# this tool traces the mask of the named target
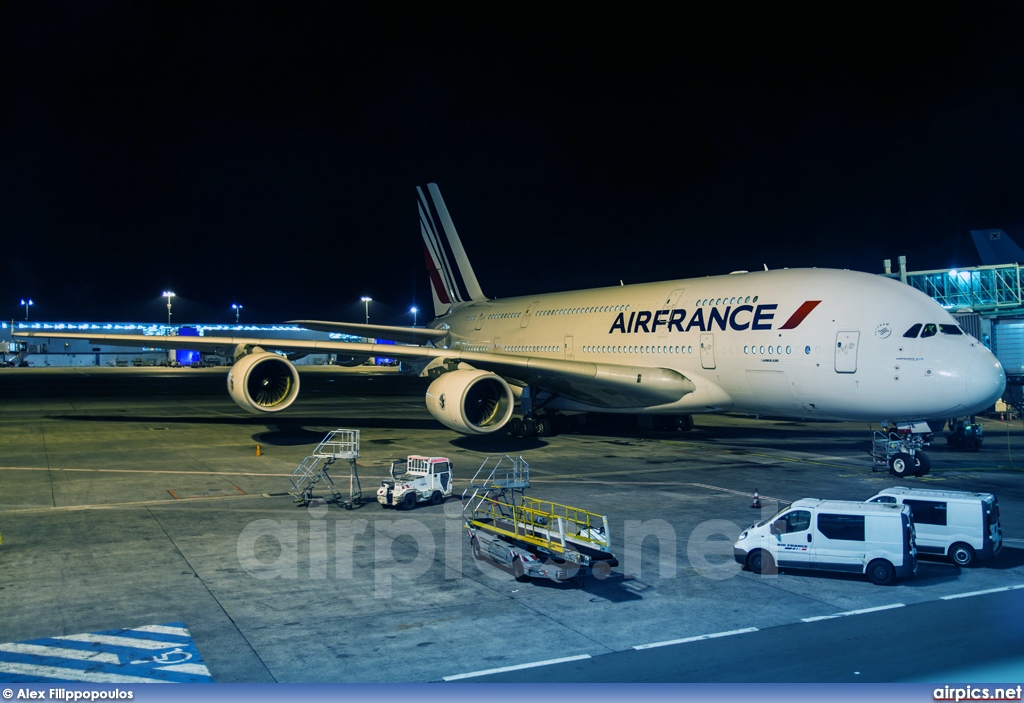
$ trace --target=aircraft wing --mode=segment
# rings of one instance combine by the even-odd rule
[[[29,338],[80,339],[95,344],[106,344],[116,346],[145,347],[156,349],[187,349],[231,355],[237,347],[260,347],[265,350],[278,350],[286,352],[321,353],[343,353],[364,356],[386,356],[390,358],[423,359],[434,355],[425,352],[441,351],[426,347],[344,342],[325,340],[300,340],[280,338],[194,336],[173,336],[52,332],[14,332],[15,337]],[[394,353],[402,349],[402,354]]]
[[[354,335],[362,337],[384,339],[405,344],[420,344],[430,341],[443,339],[448,335],[447,331],[428,328],[375,325],[341,322],[313,320],[293,320],[288,323],[299,325],[307,329],[332,333],[338,333]]]
[[[184,349],[231,354],[240,346],[301,353],[335,353],[359,356],[379,356],[408,360],[436,359],[467,364],[475,368],[493,372],[516,383],[546,390],[566,398],[598,407],[623,409],[673,403],[696,389],[694,383],[684,375],[670,369],[641,366],[618,365],[483,352],[472,352],[421,346],[345,342],[326,340],[295,340],[278,338],[132,335],[58,332],[15,332],[16,337],[83,339],[98,344],[166,349]]]

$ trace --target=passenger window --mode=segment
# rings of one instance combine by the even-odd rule
[[[956,335],[962,335],[963,333],[961,329],[956,325],[943,324],[939,326],[941,334]]]
[[[909,328],[903,335],[906,338],[916,338],[922,326],[920,323],[918,323]]]
[[[904,504],[910,506],[912,513],[912,518],[915,523],[944,526],[947,524],[947,504],[944,502],[940,502],[916,500],[905,500]]]
[[[921,338],[926,338],[936,335],[938,330],[936,325],[933,323],[925,324],[921,333]]]
[[[783,516],[778,522],[780,527],[782,528],[781,533],[793,533],[805,531],[810,527],[810,511],[794,510]]]
[[[831,540],[864,541],[865,537],[864,526],[864,515],[826,514],[818,515],[817,524],[818,531]]]
[[[880,496],[873,499],[868,502],[872,502],[888,504],[894,504],[897,502],[895,496]]]

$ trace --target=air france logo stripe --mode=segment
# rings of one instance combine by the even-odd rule
[[[821,301],[805,301],[783,325],[778,329],[783,330],[794,329],[819,305]]]
[[[441,273],[431,257],[431,253],[425,241],[424,248],[428,274],[435,293],[440,302],[447,305],[452,303],[441,277]]]
[[[420,217],[424,227],[424,232],[432,238],[433,248],[442,264],[446,279],[450,286],[450,294],[461,302],[467,301],[471,299],[461,273],[457,266],[452,265],[456,258],[453,253],[447,232],[442,236],[435,223],[439,222],[444,223],[445,219],[439,211],[436,203],[424,197],[421,189],[418,189],[420,193],[421,203],[426,209],[421,208]]]
[[[682,308],[657,310],[643,310],[619,313],[612,323],[608,333],[626,334],[668,332],[687,333],[695,330],[700,332],[727,331],[770,331],[779,305],[773,303],[756,305],[745,304],[721,307],[716,306],[698,307],[691,313]],[[788,330],[796,328],[821,301],[805,301],[778,330]]]
[[[449,263],[445,258],[440,246],[436,225],[433,220],[431,211],[421,190],[417,188],[420,198],[418,208],[421,225],[421,234],[432,265],[427,267],[437,271],[443,280],[443,294],[439,294],[439,297],[445,297],[450,301],[459,302],[456,288],[453,283]]]
[[[434,269],[438,271],[444,282],[444,295],[455,302],[460,302],[457,290],[453,282],[449,261],[445,257],[440,245],[438,233],[429,208],[423,196],[422,191],[419,190],[421,201],[418,206],[421,225],[421,233]]]

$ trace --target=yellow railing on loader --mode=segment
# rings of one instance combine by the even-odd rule
[[[523,496],[518,506],[486,497],[479,499],[467,521],[468,525],[540,547],[552,553],[563,555],[569,561],[579,561],[581,557],[576,548],[580,546],[591,546],[604,551],[610,548],[607,518],[585,510],[552,502]]]

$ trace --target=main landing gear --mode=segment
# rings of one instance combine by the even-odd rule
[[[568,417],[557,413],[547,414],[541,414],[537,412],[549,398],[547,394],[543,394],[539,402],[535,395],[535,389],[528,386],[522,388],[520,395],[520,401],[523,417],[514,417],[507,423],[510,436],[517,438],[548,437],[568,431]]]
[[[630,432],[652,430],[659,432],[688,432],[694,428],[693,416],[687,414],[673,415],[640,416],[629,414],[588,413],[584,415],[567,416],[558,413],[536,414],[512,418],[507,425],[510,436],[517,438],[548,437],[578,429],[582,430],[584,426],[591,432],[609,432],[626,431]]]
[[[553,436],[567,429],[567,418],[562,415],[545,415],[536,416],[514,417],[508,423],[509,434],[513,437],[520,438],[543,437]]]

